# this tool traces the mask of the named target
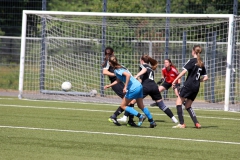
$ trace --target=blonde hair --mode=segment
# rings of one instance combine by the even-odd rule
[[[196,45],[193,47],[193,51],[196,53],[197,57],[197,66],[202,67],[204,66],[204,64],[202,60],[201,59],[200,55],[202,51],[201,47],[199,46],[201,45]]]
[[[143,62],[149,64],[150,63],[151,64],[151,68],[154,70],[156,70],[157,66],[158,66],[158,62],[154,59],[147,55],[143,55],[141,58],[141,60],[145,61]]]

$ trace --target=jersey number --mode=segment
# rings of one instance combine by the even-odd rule
[[[153,80],[154,79],[153,76],[152,72],[150,72],[149,77],[149,79]]]
[[[202,71],[202,68],[198,68],[197,77],[196,75],[196,80],[199,80],[200,76],[200,71]]]

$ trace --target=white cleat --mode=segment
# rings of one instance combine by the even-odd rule
[[[171,127],[174,128],[186,128],[186,125],[184,124],[178,124],[178,125]]]

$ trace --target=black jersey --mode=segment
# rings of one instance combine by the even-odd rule
[[[151,67],[147,64],[141,64],[139,70],[140,68],[140,72],[143,68],[146,68],[147,69],[146,73],[145,73],[142,75],[140,77],[142,81],[142,85],[150,84],[155,83],[154,78],[154,72]]]
[[[207,75],[206,70],[204,66],[202,67],[197,66],[197,58],[193,58],[189,60],[188,61],[184,66],[183,69],[187,70],[188,72],[187,78],[185,82],[184,81],[184,86],[185,86],[192,89],[192,90],[196,90],[194,91],[198,92],[200,85],[200,77],[206,75]]]
[[[114,73],[114,68],[110,66],[108,60],[107,60],[104,62],[103,69],[108,69],[109,72]],[[110,81],[111,81],[111,83],[115,81],[117,78],[116,76],[108,76]]]

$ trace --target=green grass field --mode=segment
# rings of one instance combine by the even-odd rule
[[[125,124],[119,127],[107,121],[108,118],[117,107],[116,105],[60,102],[19,100],[15,98],[11,98],[1,97],[0,102],[0,159],[5,160],[10,160],[14,159],[23,160],[76,160],[134,160],[150,160],[154,159],[158,160],[181,159],[197,159],[201,160],[206,159],[216,160],[225,159],[231,159],[235,160],[240,158],[240,113],[227,112],[221,111],[195,110],[203,129],[195,129],[191,120],[186,111],[184,111],[187,128],[183,129],[172,129],[173,123],[165,114],[157,108],[149,108],[158,125],[155,129],[149,128],[149,124],[146,120],[141,128],[127,127]],[[176,109],[172,107],[172,111],[176,114]]]

